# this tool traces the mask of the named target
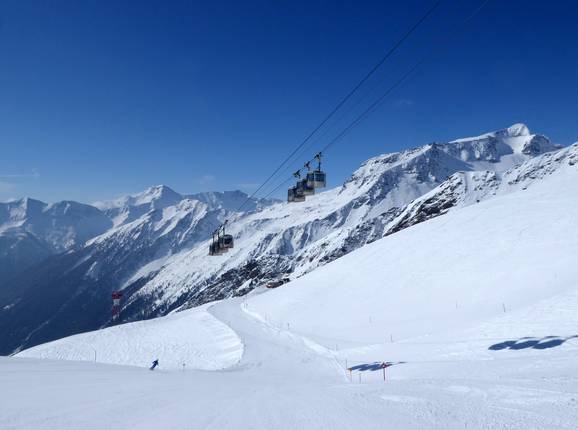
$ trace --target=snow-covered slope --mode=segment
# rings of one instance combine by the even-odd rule
[[[528,183],[520,182],[517,191],[457,210],[447,215],[418,224],[366,246],[275,291],[249,301],[249,308],[281,326],[289,323],[294,330],[331,345],[336,338],[345,343],[382,343],[392,332],[397,340],[430,335],[479,323],[504,312],[504,304],[507,310],[517,310],[551,298],[577,292],[575,257],[578,253],[578,143],[560,153],[530,161],[518,174],[509,173],[510,185],[519,180],[542,174],[542,179]],[[554,321],[551,334],[559,333]],[[548,172],[546,166],[558,166]],[[511,333],[521,333],[512,326]]]
[[[98,331],[81,334],[40,345],[22,352],[17,356],[68,360],[87,361],[148,367],[154,359],[158,359],[164,369],[172,369],[183,370],[183,364],[189,369],[215,370],[229,367],[237,363],[242,356],[243,348],[240,338],[229,328],[206,311],[207,305],[197,308],[156,319],[125,324]]]
[[[578,249],[578,143],[557,153],[541,156],[500,176],[495,197],[471,201],[467,206],[454,205],[445,216],[430,219],[380,239],[275,290],[256,289],[246,297],[226,300],[209,307],[181,312],[183,323],[199,312],[207,312],[233,330],[245,345],[241,362],[225,370],[213,372],[163,372],[150,372],[136,369],[14,358],[0,362],[4,384],[13,392],[27,392],[26,402],[13,395],[2,401],[7,428],[83,428],[122,427],[157,428],[159,423],[177,428],[253,429],[335,428],[394,429],[575,429],[577,420],[578,366],[575,358],[578,351],[578,270],[574,262]],[[163,345],[164,328],[172,329],[171,316],[148,321],[147,330],[137,330],[138,325],[121,326],[64,339],[20,353],[29,357],[91,358],[68,353],[82,345],[106,345],[107,356],[114,356],[115,339],[119,350],[143,361],[155,352],[124,347],[126,337],[134,328],[132,344],[150,340],[149,333],[158,334],[156,344]],[[196,346],[186,342],[190,333],[177,326],[167,344],[182,335],[188,357],[173,353],[181,360],[194,360]],[[57,402],[49,394],[57,388],[62,393]]]

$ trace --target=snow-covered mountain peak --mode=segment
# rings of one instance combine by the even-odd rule
[[[530,131],[526,124],[521,123],[517,123],[501,131],[501,133],[506,132],[509,137],[529,136],[530,135]]]
[[[185,200],[193,200],[201,202],[208,206],[208,210],[238,211],[242,204],[243,212],[258,210],[277,202],[276,200],[268,199],[249,198],[247,194],[239,190],[220,192],[205,192],[188,195],[179,194],[166,185],[157,185],[137,194],[121,197],[116,200],[96,202],[93,205],[106,213],[113,221],[115,226],[123,225],[134,221],[152,210],[160,210],[174,206]]]
[[[35,219],[41,216],[47,205],[40,201],[26,197],[17,200],[13,200],[5,203],[0,203],[0,232],[22,225],[27,219]]]
[[[173,190],[169,187],[165,185],[158,185],[149,188],[143,192],[133,196],[133,204],[137,205],[141,204],[154,203],[158,204],[163,207],[164,207],[170,204],[174,204],[181,200],[182,200],[183,196]]]
[[[233,191],[215,192],[205,192],[188,195],[185,197],[200,201],[206,204],[212,209],[223,209],[232,212],[239,211],[240,206],[244,212],[262,209],[277,202],[276,200],[272,199],[251,198],[245,193],[239,190],[231,190]]]
[[[482,171],[456,172],[440,185],[412,202],[388,225],[385,235],[389,235],[426,220],[446,213],[455,208],[471,205],[495,196],[509,194],[518,190],[524,190],[540,182],[545,178],[552,175],[567,175],[571,177],[575,173],[578,162],[578,143],[557,151],[548,152],[532,158],[521,164],[501,173],[493,171]]]
[[[488,162],[497,163],[501,161],[507,161],[504,164],[506,168],[510,168],[514,164],[527,160],[527,156],[535,156],[558,149],[562,146],[553,144],[546,136],[538,134],[532,134],[529,129],[525,124],[519,123],[504,129],[483,134],[479,136],[459,139],[449,142],[448,147],[448,151],[459,151],[459,155],[462,160],[470,162]],[[515,157],[506,157],[511,155]]]
[[[55,217],[67,216],[74,217],[88,217],[93,216],[97,217],[102,215],[101,211],[95,207],[90,205],[84,204],[78,202],[65,200],[47,205],[44,207],[43,211],[48,214]]]
[[[139,193],[125,196],[109,201],[101,201],[93,203],[94,206],[102,210],[107,210],[126,207],[130,206],[153,205],[159,208],[174,204],[183,199],[183,196],[176,192],[166,185],[157,185],[148,188],[144,191]]]
[[[30,198],[23,198],[0,204],[0,284],[15,274],[21,273],[53,254],[82,247],[87,240],[104,232],[111,227],[112,223],[107,216],[95,207],[71,201],[65,201],[49,204]]]
[[[344,184],[342,188],[349,188],[353,186],[360,187],[373,183],[382,175],[387,171],[397,168],[404,168],[411,161],[425,154],[433,148],[433,145],[427,145],[425,146],[393,153],[389,153],[368,159],[360,166]]]
[[[461,138],[450,141],[450,143],[454,143],[470,141],[481,140],[492,137],[497,138],[511,138],[516,137],[533,136],[529,129],[527,125],[523,123],[516,123],[512,125],[503,129],[498,130],[484,133],[480,135],[476,136]]]
[[[96,202],[93,205],[103,211],[113,222],[115,227],[116,226],[132,222],[148,212],[155,209],[162,209],[176,204],[185,198],[164,184],[151,187],[140,193],[121,197],[116,200]]]
[[[448,150],[447,144],[432,143],[419,147],[371,158],[362,165],[343,186],[341,192],[345,190],[354,190],[358,194],[367,193],[375,199],[382,198],[395,189],[404,195],[397,196],[403,200],[407,197],[411,196],[410,200],[446,178],[454,172],[460,170],[471,170],[471,166],[454,154],[455,151]]]

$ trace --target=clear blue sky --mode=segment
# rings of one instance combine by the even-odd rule
[[[431,4],[434,0],[382,1],[108,1],[92,0],[46,1],[4,0],[0,5],[0,201],[24,195],[48,201],[67,199],[89,202],[134,192],[156,184],[166,184],[183,193],[207,190],[243,189],[250,192],[293,149]],[[445,46],[373,114],[327,154],[326,164],[332,186],[342,182],[362,161],[377,154],[484,132],[521,122],[565,145],[578,140],[578,8],[573,1],[491,0],[464,32],[448,41],[445,35],[481,1],[444,1],[438,10],[379,72],[374,80],[384,88],[427,53]],[[311,155],[352,118],[353,110],[307,153]]]

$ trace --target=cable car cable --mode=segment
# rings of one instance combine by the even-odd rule
[[[405,73],[379,97],[366,109],[359,115],[343,130],[323,147],[319,152],[324,153],[333,145],[353,128],[361,122],[381,105],[385,98],[404,82],[423,64],[432,58],[434,55],[428,55],[421,59]],[[459,26],[447,35],[450,36],[455,34],[462,30],[464,26],[480,12],[490,0],[484,0],[479,6],[458,25]],[[276,187],[263,198],[266,198],[275,192],[283,185],[291,179],[290,177]],[[316,157],[314,157],[307,163],[314,161]]]
[[[419,67],[434,55],[430,55],[422,58],[404,74],[366,109],[359,115],[343,130],[322,148],[317,154],[325,152],[333,145],[337,142],[353,128],[361,122],[378,108],[387,96],[408,79]],[[452,35],[457,33],[463,29],[462,27],[475,17],[485,6],[491,0],[484,0],[473,12],[460,23],[456,29],[447,35]],[[262,198],[267,198],[281,187],[294,178],[290,177],[278,185]],[[263,187],[274,174],[265,182],[240,206],[239,210]],[[339,108],[337,108],[334,112],[323,121],[326,122]],[[303,141],[293,153],[294,154],[306,141]],[[315,161],[316,157],[314,157],[305,164]],[[283,162],[274,173],[276,173],[284,164]],[[314,134],[313,132],[310,136]]]
[[[425,14],[421,16],[419,20],[411,27],[403,35],[373,67],[333,109],[283,161],[273,172],[240,206],[237,210],[237,212],[241,210],[280,170],[297,152],[302,147],[312,138],[314,134],[318,132],[326,123],[358,90],[398,49],[414,32],[439,6],[442,0],[438,0],[427,10]]]
[[[386,97],[404,82],[423,64],[432,58],[435,55],[427,55],[421,59],[403,75],[377,99],[353,121],[346,128],[327,144],[319,151],[323,153],[330,147],[354,127],[373,112],[383,102]],[[448,36],[452,35],[461,30],[463,26],[476,16],[490,0],[484,0],[470,15],[463,20],[455,30],[448,34]]]

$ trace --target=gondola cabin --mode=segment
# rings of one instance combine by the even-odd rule
[[[218,241],[214,242],[209,245],[209,255],[212,256],[218,256],[223,254],[228,251],[228,248],[225,248],[220,246]]]
[[[296,187],[302,190],[302,194],[305,196],[310,196],[315,194],[315,188],[308,185],[308,183],[307,179],[302,179],[304,180],[300,180],[297,184]]]
[[[317,188],[324,188],[326,185],[326,173],[320,170],[314,170],[316,171],[308,172],[307,175],[306,179],[307,183],[307,186],[314,189]]]
[[[293,187],[288,189],[288,202],[302,202],[306,199],[302,189],[301,189],[297,187]]]
[[[218,244],[219,248],[225,250],[225,252],[229,249],[234,247],[234,243],[233,236],[229,234],[223,234],[219,239]]]

